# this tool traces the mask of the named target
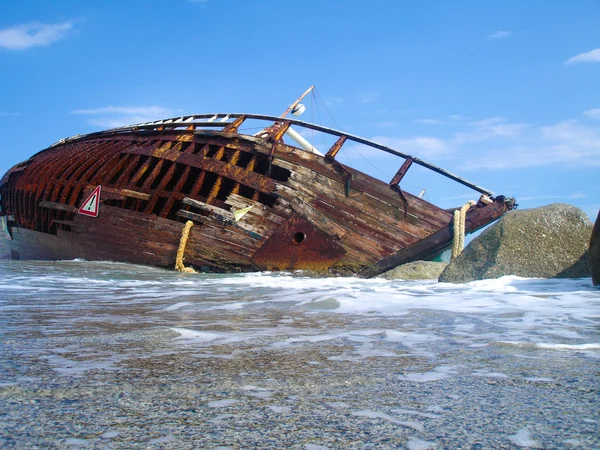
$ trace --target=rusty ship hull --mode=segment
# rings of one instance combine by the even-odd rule
[[[115,261],[174,268],[186,222],[193,222],[183,250],[185,264],[201,270],[219,272],[271,270],[310,270],[328,274],[371,276],[413,260],[432,258],[453,243],[453,211],[447,211],[401,189],[402,178],[413,162],[423,165],[480,192],[482,198],[467,212],[464,230],[468,233],[488,224],[513,207],[511,202],[412,156],[348,134],[293,119],[241,114],[188,116],[78,136],[58,142],[8,171],[0,182],[0,258],[43,260],[87,259]],[[335,160],[338,151],[348,140],[366,144],[403,158],[395,178],[387,184]],[[332,134],[338,139],[325,155],[314,154],[284,142],[284,134],[293,125]],[[269,125],[259,137],[238,132],[240,125],[249,120],[267,121]],[[96,217],[81,213],[82,204],[100,186]]]

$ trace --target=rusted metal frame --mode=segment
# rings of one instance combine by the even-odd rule
[[[202,170],[194,184],[190,192],[190,196],[191,195],[197,196],[201,189],[204,182],[206,171]]]
[[[54,189],[51,190],[48,199],[52,201],[59,201],[58,195],[64,191],[64,182],[65,174],[70,169],[76,170],[76,165],[73,164],[73,158],[77,159],[77,155],[81,153],[81,147],[88,148],[89,144],[85,145],[77,144],[67,148],[66,151],[62,152],[62,157],[56,166],[58,167],[58,171],[53,167],[49,167],[47,174],[52,174],[52,180],[48,180],[46,176],[47,183],[54,184]],[[59,180],[62,181],[60,185],[54,183]]]
[[[228,123],[223,129],[224,133],[225,132],[237,133],[239,128],[244,121],[246,120],[246,116],[245,115],[241,115],[232,122]]]
[[[97,158],[95,163],[91,166],[82,174],[80,179],[82,183],[90,182],[94,175],[98,172],[112,159],[119,156],[118,155],[120,152],[120,146],[124,146],[122,142],[117,143],[112,141],[100,145],[97,153],[101,153],[101,155]]]
[[[81,180],[83,184],[87,183],[106,186],[111,181],[113,176],[122,168],[126,161],[126,157],[121,158],[121,149],[115,149],[113,153],[106,152],[103,156],[98,159],[98,165],[90,167],[90,170],[83,175]]]
[[[81,185],[80,180],[82,174],[90,167],[94,165],[95,161],[93,158],[97,153],[97,149],[89,149],[89,151],[84,153],[85,157],[81,158],[77,161],[73,161],[73,165],[78,168],[73,171],[67,176],[65,178],[67,184],[60,198],[60,203],[70,204],[69,203],[68,199],[73,197],[74,185],[75,184]]]
[[[271,179],[245,168],[240,167],[227,162],[220,161],[212,158],[203,158],[199,155],[182,153],[171,155],[164,155],[170,157],[167,160],[198,168],[202,170],[212,172],[216,174],[242,183],[254,189],[266,193],[270,193],[274,187],[274,183]],[[142,155],[147,154],[147,151],[139,151],[138,155]]]
[[[412,164],[413,160],[409,158],[404,161],[404,162],[395,175],[389,184],[392,189],[399,193],[400,196],[404,203],[405,208],[404,212],[405,218],[408,212],[408,208],[409,204],[407,199],[399,185],[400,182],[403,178]]]
[[[333,129],[295,119],[289,118],[285,120],[291,124],[333,135],[340,136],[345,135],[349,139],[355,142],[363,144],[406,159],[410,158],[417,164],[449,178],[472,189],[489,196],[494,196],[493,192],[468,181],[452,173],[427,162],[411,155],[400,152],[391,148],[360,137]],[[189,127],[189,120],[198,120],[210,118],[214,116],[221,117],[229,117],[233,119],[237,118],[243,115],[248,119],[252,119],[279,122],[282,118],[274,116],[255,114],[227,113],[221,113],[217,114],[209,114],[193,115],[168,119],[161,121],[163,129],[171,129]],[[65,142],[69,142],[103,136],[110,134],[126,133],[135,130],[152,130],[157,128],[157,124],[139,124],[121,128],[103,131],[60,141],[52,146]],[[224,127],[229,123],[223,122],[197,122],[196,127]]]
[[[107,185],[114,184],[110,182],[123,168],[127,164],[130,159],[130,155],[122,152],[116,155],[118,159],[117,163],[108,170],[107,173],[103,174],[102,179],[97,181],[101,184],[105,184]]]
[[[267,176],[271,176],[272,167],[272,163],[274,158],[275,151],[277,144],[277,142],[274,142],[271,147],[268,158],[268,163]]]
[[[240,149],[236,149],[230,161],[230,164],[235,165],[237,165],[237,161],[238,162],[241,155],[242,150]],[[239,181],[236,181],[231,193],[236,194],[239,192],[240,186],[241,186]]]
[[[340,136],[336,142],[328,151],[325,156],[326,161],[327,160],[333,160],[339,151],[346,141],[347,140],[347,136],[343,135],[344,136]]]
[[[132,188],[135,187],[140,178],[141,178],[148,169],[148,168],[153,161],[154,156],[152,155],[148,155],[148,158],[133,176],[127,184],[127,186]],[[152,148],[152,146],[141,146],[144,148]]]
[[[207,204],[212,204],[216,198],[221,187],[223,176],[219,175],[215,181],[213,186],[210,191],[206,201]]]
[[[131,160],[128,164],[130,166],[125,168],[114,184],[115,187],[126,187],[129,179],[131,178],[131,175],[138,163],[142,155],[136,155],[128,154],[127,159],[131,158]]]
[[[63,174],[71,167],[71,157],[78,153],[82,145],[87,146],[84,144],[74,144],[62,152],[57,152],[59,157],[49,167],[39,160],[38,164],[42,167],[46,167],[45,175],[41,176],[40,197],[44,196],[51,201],[57,201],[59,193],[64,190],[65,182],[62,178]],[[44,209],[39,217],[39,227],[37,223],[37,218],[32,219],[31,226],[34,230],[39,228],[42,232],[49,232],[49,211]]]
[[[142,189],[144,191],[149,191],[152,189],[150,189],[156,178],[160,173],[162,169],[162,167],[166,161],[167,160],[159,159],[158,160],[155,166],[150,174],[146,179],[143,184]],[[151,159],[155,157],[150,156],[150,160]]]
[[[186,166],[182,175],[179,179],[174,187],[172,192],[164,206],[162,211],[161,216],[166,218],[176,200],[180,200],[185,195],[180,192],[186,180],[190,170],[190,166]]]
[[[409,158],[407,159],[406,159],[393,178],[390,182],[390,186],[399,186],[400,182],[403,178],[412,164],[413,160]]]
[[[335,157],[341,148],[347,140],[347,136],[340,136],[336,142],[328,151],[325,156],[325,161],[331,164],[336,172],[341,175],[344,181],[344,188],[345,196],[348,197],[350,193],[352,174],[346,169],[344,165],[335,160]]]
[[[149,215],[158,201],[159,197],[164,196],[165,192],[164,193],[165,188],[169,182],[174,173],[176,165],[173,161],[171,165],[161,180],[160,183],[154,192],[153,196],[148,205],[146,210]],[[164,205],[160,212],[159,210],[156,215],[159,217],[164,209]]]
[[[210,144],[206,143],[204,143],[194,142],[194,145],[202,145],[203,143],[203,147],[202,148],[198,153],[201,157],[206,158],[206,154],[207,155],[210,148]]]

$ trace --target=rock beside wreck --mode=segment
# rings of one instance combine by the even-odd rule
[[[592,225],[586,213],[580,209],[566,204],[552,204],[538,208],[510,212],[472,241],[458,257],[448,265],[439,278],[439,282],[462,283],[477,280],[498,278],[505,275],[512,275],[535,278],[577,278],[590,276],[588,248],[592,229]]]
[[[592,279],[594,285],[600,286],[600,210],[599,212],[593,228],[592,235],[590,240],[589,251],[590,266]]]
[[[379,277],[391,280],[401,279],[404,280],[414,280],[437,279],[448,264],[449,263],[443,262],[419,261],[404,264],[382,274]]]

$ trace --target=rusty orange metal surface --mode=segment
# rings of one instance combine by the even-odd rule
[[[306,220],[297,215],[293,215],[289,220],[276,230],[254,255],[253,261],[259,268],[269,270],[315,270],[320,271],[332,266],[345,255],[346,251],[330,237],[316,228]]]

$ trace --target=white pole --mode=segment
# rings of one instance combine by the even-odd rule
[[[302,147],[305,151],[323,156],[325,156],[313,146],[305,139],[298,133],[290,127],[289,127],[285,134],[287,135]]]

